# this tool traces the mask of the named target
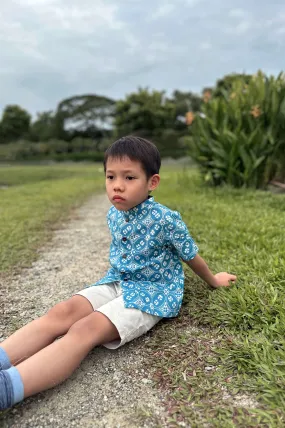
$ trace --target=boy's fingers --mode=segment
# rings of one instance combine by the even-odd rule
[[[235,275],[230,275],[230,276],[229,280],[235,282],[237,278],[237,276]]]

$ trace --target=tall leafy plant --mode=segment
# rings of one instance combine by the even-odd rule
[[[257,72],[246,85],[240,76],[234,81],[230,90],[223,90],[219,97],[208,98],[203,105],[201,114],[196,116],[191,127],[193,137],[190,149],[190,156],[198,163],[206,180],[218,185],[225,183],[238,187],[247,187],[264,188],[280,167],[281,158],[285,156],[285,82],[284,77],[281,73],[277,78],[265,76],[262,72]]]

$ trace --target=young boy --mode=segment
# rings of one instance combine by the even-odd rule
[[[150,194],[159,184],[160,155],[155,145],[144,139],[130,136],[119,139],[108,148],[105,154],[104,164],[107,194],[112,206],[106,216],[112,239],[110,250],[110,261],[111,267],[104,278],[65,301],[57,304],[46,314],[23,327],[0,344],[0,410],[10,407],[27,397],[57,385],[69,377],[93,347],[103,344],[106,348],[115,349],[127,342],[147,332],[163,317],[174,317],[178,315],[182,303],[184,279],[181,258],[198,275],[212,287],[228,286],[232,282],[236,282],[236,276],[224,272],[213,275],[202,258],[197,254],[198,250],[178,212],[172,210],[156,202]]]

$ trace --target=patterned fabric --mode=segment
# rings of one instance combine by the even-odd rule
[[[180,214],[154,201],[154,197],[150,197],[137,206],[127,211],[119,211],[113,205],[106,216],[112,239],[110,250],[110,261],[111,267],[103,278],[91,286],[94,286],[119,281],[123,291],[124,303],[126,307],[139,309],[150,314],[165,317],[174,317],[178,315],[182,303],[184,284],[184,274],[180,258],[186,261],[194,258],[199,250],[189,233],[187,227],[181,218]]]

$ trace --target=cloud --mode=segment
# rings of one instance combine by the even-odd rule
[[[253,0],[212,0],[134,0],[11,0],[0,4],[0,49],[1,53],[0,72],[1,110],[7,104],[18,103],[33,113],[54,108],[61,99],[77,94],[92,92],[118,98],[142,86],[171,91],[175,89],[201,91],[203,87],[213,85],[218,78],[229,72],[255,72],[258,68],[278,72],[284,66],[282,50],[285,46],[285,5],[278,0],[271,4],[264,0],[257,3]]]
[[[246,13],[245,10],[236,8],[235,9],[231,9],[229,12],[229,15],[230,17],[243,18]]]
[[[237,23],[237,24],[230,27],[226,30],[229,33],[237,35],[241,35],[246,33],[250,31],[252,32],[252,31],[255,26],[256,25],[249,20],[243,20]]]
[[[207,42],[203,42],[201,43],[200,44],[200,48],[203,50],[207,50],[211,49],[212,46],[211,43]]]
[[[160,5],[159,5],[157,9],[154,12],[151,18],[151,20],[159,19],[168,15],[175,9],[175,5],[172,3],[164,3]]]

